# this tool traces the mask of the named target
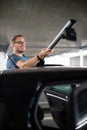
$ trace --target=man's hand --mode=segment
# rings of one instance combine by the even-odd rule
[[[38,52],[38,56],[42,59],[43,59],[47,56],[52,53],[52,49],[43,48],[40,52],[39,54]]]

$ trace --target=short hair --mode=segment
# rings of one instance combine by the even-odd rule
[[[19,37],[25,37],[22,35],[16,35],[11,39],[12,42],[16,42],[14,41]]]

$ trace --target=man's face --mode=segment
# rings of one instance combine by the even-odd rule
[[[14,48],[16,52],[21,53],[23,53],[25,50],[26,46],[26,42],[24,38],[23,37],[20,37],[16,38],[15,42],[13,44],[13,48]]]

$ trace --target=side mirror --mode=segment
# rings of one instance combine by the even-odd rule
[[[73,112],[73,116],[74,122],[73,121],[74,125],[74,128],[78,130],[86,130],[87,128],[87,82],[84,82],[78,85],[76,86],[78,87],[73,87],[72,93],[71,96],[71,105],[73,109],[72,112]]]

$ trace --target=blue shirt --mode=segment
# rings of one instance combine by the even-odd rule
[[[20,56],[18,56],[14,54],[13,54],[9,56],[8,57],[6,65],[7,69],[14,69],[18,68],[16,64],[19,60],[25,61],[29,59],[28,57],[24,55]]]

